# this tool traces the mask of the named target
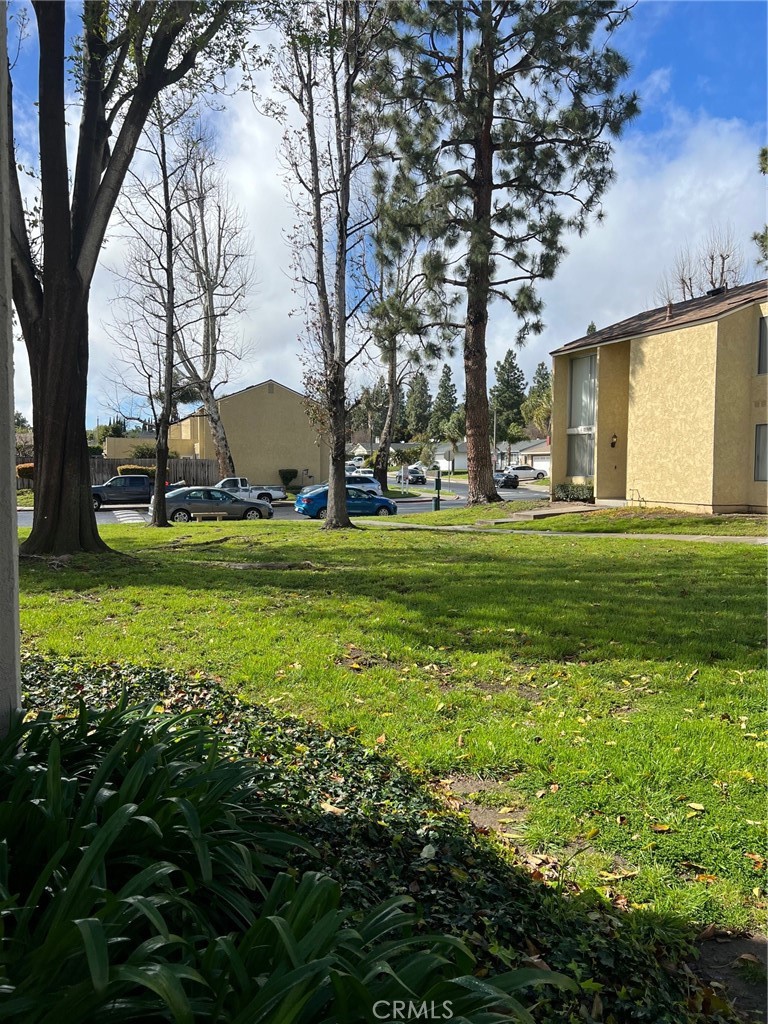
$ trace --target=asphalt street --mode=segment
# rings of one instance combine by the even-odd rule
[[[123,524],[146,524],[151,520],[146,506],[120,506],[108,509],[103,508],[95,513],[98,525]],[[432,511],[433,484],[430,480],[427,497],[421,488],[421,497],[409,499],[397,499],[398,508],[402,514],[420,513]],[[454,481],[451,485],[447,479],[443,481],[443,491],[450,490],[456,496],[441,498],[441,508],[448,508],[462,504],[467,491],[467,483]],[[540,486],[529,488],[522,486],[515,490],[501,490],[500,495],[507,501],[537,499],[546,495]],[[295,512],[292,504],[276,504],[274,511],[274,520],[306,521],[306,517]],[[32,509],[20,509],[17,513],[19,527],[32,527]]]

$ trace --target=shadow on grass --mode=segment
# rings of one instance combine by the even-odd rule
[[[578,995],[540,988],[534,1017],[541,1022],[580,1020],[653,1021],[657,1024],[687,1024],[701,1018],[688,1007],[704,1006],[705,996],[679,961],[689,948],[690,926],[675,915],[618,911],[595,892],[581,892],[570,882],[548,887],[512,862],[504,851],[431,796],[418,779],[392,759],[365,749],[349,736],[335,736],[294,719],[277,717],[266,708],[245,705],[220,690],[211,680],[196,680],[155,669],[51,663],[35,658],[24,660],[24,685],[29,709],[69,714],[80,699],[96,709],[114,706],[124,692],[127,703],[158,702],[171,714],[196,709],[236,753],[256,757],[253,798],[278,803],[284,826],[312,841],[318,855],[293,854],[296,869],[322,869],[341,882],[344,904],[357,914],[401,893],[413,899],[415,931],[450,933],[462,939],[476,956],[481,977],[523,965],[562,970],[583,985]],[[716,1014],[705,1017],[711,1023],[721,1019]]]
[[[176,550],[134,547],[135,558],[78,558],[58,569],[22,563],[23,590],[27,595],[133,588],[162,591],[157,614],[188,622],[217,602],[243,604],[258,598],[258,615],[301,616],[301,632],[316,631],[320,636],[357,629],[363,637],[394,628],[405,644],[424,648],[436,644],[470,653],[496,653],[532,664],[549,660],[608,660],[637,659],[762,668],[764,632],[764,557],[748,548],[695,548],[652,542],[630,547],[620,542],[541,538],[499,539],[379,534],[362,530],[350,536],[348,546],[317,531],[312,538],[273,531],[269,536],[226,536],[184,546]],[[241,568],[251,563],[309,565],[317,568]]]

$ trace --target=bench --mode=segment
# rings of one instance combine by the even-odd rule
[[[223,512],[200,512],[196,513],[192,513],[192,518],[199,523],[208,518],[215,519],[219,521],[223,520],[227,518],[227,513]]]

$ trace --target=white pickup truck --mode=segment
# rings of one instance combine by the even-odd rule
[[[241,477],[230,477],[222,480],[216,484],[217,488],[223,489],[243,499],[253,499],[269,501],[286,499],[286,489],[280,485],[250,484],[247,478]]]

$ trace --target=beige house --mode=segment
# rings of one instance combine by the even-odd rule
[[[593,483],[595,499],[618,499],[702,512],[768,511],[768,282],[764,280],[645,312],[565,345],[553,352],[552,483]]]
[[[279,469],[296,468],[299,474],[294,485],[326,480],[328,476],[329,450],[308,417],[305,396],[272,380],[268,380],[217,400],[219,412],[226,432],[237,474],[248,477],[252,483],[280,483]],[[215,455],[208,421],[202,412],[197,412],[172,425],[169,432],[169,447],[183,457],[214,459]]]

